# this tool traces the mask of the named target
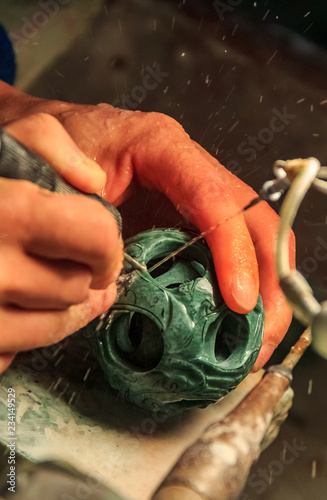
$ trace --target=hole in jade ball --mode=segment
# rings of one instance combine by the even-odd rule
[[[117,326],[121,326],[120,327],[116,337],[116,351],[122,361],[127,362],[130,367],[139,371],[149,371],[157,366],[163,355],[164,347],[164,343],[162,335],[156,323],[146,315],[134,312],[120,316]]]
[[[180,282],[175,282],[177,283],[172,283],[167,285],[166,288],[168,289],[172,289],[179,288],[182,283]]]
[[[151,278],[160,280],[160,284],[168,288],[177,288],[184,283],[195,280],[205,276],[206,271],[205,267],[201,261],[201,255],[197,256],[189,255],[185,250],[182,254],[175,256],[164,262],[150,272]],[[162,260],[167,255],[163,254],[147,262],[147,268],[150,269]]]
[[[228,359],[240,345],[245,343],[249,334],[247,321],[242,315],[238,315],[236,314],[226,314],[226,315],[220,324],[217,334],[215,344],[215,357],[218,362],[222,362]]]
[[[152,271],[151,272],[150,274],[154,279],[169,271],[172,268],[174,261],[173,259],[169,259],[169,260],[165,262]],[[151,259],[147,264],[147,268],[150,269],[156,264],[162,260],[165,256],[165,255],[159,257]]]

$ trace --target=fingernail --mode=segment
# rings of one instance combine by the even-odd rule
[[[255,307],[258,297],[258,289],[254,279],[252,275],[244,274],[235,276],[233,280],[232,285],[232,294],[236,302],[242,310],[241,313],[249,312]]]
[[[102,168],[93,160],[84,154],[81,150],[77,148],[71,148],[67,154],[66,159],[66,164],[68,169],[87,176],[87,180],[91,185],[92,187],[96,187],[96,190],[100,190],[104,187],[106,180],[106,175]]]
[[[106,181],[106,174],[102,169],[96,162],[85,156],[84,157],[81,162],[80,167],[81,168],[82,168],[90,174],[93,180],[94,183],[95,179],[97,183],[101,184],[101,187],[103,187]]]

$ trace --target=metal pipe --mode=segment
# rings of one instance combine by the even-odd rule
[[[185,451],[153,496],[151,500],[231,500],[236,499],[243,489],[253,462],[259,457],[261,450],[261,444],[276,412],[276,408],[285,392],[289,387],[291,376],[291,371],[300,359],[311,340],[309,328],[302,335],[285,359],[282,364],[270,369],[261,381],[249,394],[227,417],[210,425],[198,440]]]

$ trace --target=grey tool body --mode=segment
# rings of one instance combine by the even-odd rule
[[[15,138],[9,134],[2,128],[0,128],[0,176],[5,178],[29,181],[36,184],[42,188],[53,192],[65,194],[79,194],[95,200],[101,203],[107,210],[113,214],[117,222],[121,234],[122,231],[122,219],[118,210],[112,205],[104,199],[96,194],[92,194],[86,193],[75,188],[69,184],[53,170],[49,163],[36,154]]]

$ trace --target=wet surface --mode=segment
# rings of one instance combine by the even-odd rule
[[[128,499],[135,500],[145,500],[149,498],[181,454],[203,431],[213,421],[221,419],[235,407],[261,378],[262,374],[251,375],[224,399],[204,410],[196,409],[173,415],[145,412],[125,401],[123,395],[111,389],[104,374],[90,351],[88,343],[81,335],[73,335],[57,345],[19,354],[12,365],[1,377],[0,394],[0,445],[10,443],[7,431],[6,409],[7,388],[15,389],[16,425],[16,452],[33,461],[59,460],[72,465],[81,472],[89,475]],[[0,485],[4,483],[0,460]]]

